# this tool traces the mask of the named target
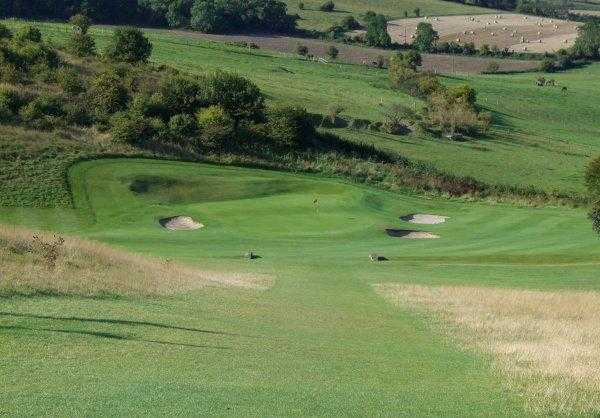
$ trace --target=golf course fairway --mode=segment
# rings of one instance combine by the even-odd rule
[[[486,286],[505,288],[599,290],[597,273],[600,262],[599,241],[591,230],[583,209],[560,207],[538,208],[404,195],[319,176],[192,163],[137,159],[105,159],[78,163],[69,173],[73,199],[73,209],[0,208],[0,223],[53,231],[98,241],[123,250],[175,261],[203,270],[261,275],[269,280],[266,289],[210,287],[163,297],[84,297],[43,295],[0,299],[0,368],[4,388],[0,396],[0,415],[101,415],[109,410],[112,416],[147,410],[158,415],[226,415],[263,416],[304,415],[389,415],[522,416],[524,405],[517,393],[511,392],[484,356],[465,350],[432,329],[425,317],[390,304],[373,290],[378,283]],[[204,227],[188,231],[165,230],[158,221],[172,216],[189,216]],[[400,217],[417,212],[449,217],[437,226],[403,222]],[[406,239],[387,235],[386,229],[427,231],[439,239]],[[386,261],[372,262],[369,254],[384,256]],[[243,257],[249,250],[259,256],[254,261]]]

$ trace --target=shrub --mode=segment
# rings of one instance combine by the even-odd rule
[[[222,107],[218,105],[213,105],[199,111],[196,116],[198,126],[201,132],[200,137],[200,144],[207,147],[215,149],[222,150],[230,143],[234,134],[234,121],[227,111]]]
[[[409,133],[410,131],[409,125],[414,124],[418,119],[417,114],[409,108],[401,105],[395,105],[385,112],[383,121],[382,122],[382,130],[387,133],[395,135],[404,135]]]
[[[553,59],[547,57],[540,63],[539,70],[543,72],[546,72],[551,73],[556,71],[555,63]]]
[[[438,131],[452,139],[460,135],[475,136],[487,132],[491,123],[491,115],[488,113],[479,114],[473,106],[465,100],[458,100],[453,96],[442,90],[432,94],[429,98],[425,116],[431,130]]]
[[[49,129],[63,123],[62,118],[65,114],[63,106],[63,99],[57,96],[42,94],[20,109],[20,114],[21,118],[32,126],[38,129]]]
[[[91,83],[88,93],[91,103],[98,115],[103,116],[107,116],[125,109],[128,101],[128,94],[127,90],[123,85],[119,76],[113,72],[106,72],[98,75]]]
[[[70,68],[64,67],[59,69],[56,73],[56,80],[59,85],[65,93],[72,95],[76,95],[81,93],[85,91],[85,87],[77,72]]]
[[[365,37],[365,41],[369,46],[386,48],[390,46],[392,42],[389,34],[387,30],[387,20],[384,15],[375,15],[369,17],[367,21],[367,31]]]
[[[96,54],[96,46],[93,37],[86,33],[75,32],[71,36],[68,42],[67,47],[68,51],[74,55],[80,57],[85,57],[92,56]]]
[[[85,102],[79,101],[68,101],[64,106],[64,119],[69,125],[88,126],[93,123],[93,119],[89,113]]]
[[[219,105],[234,119],[236,126],[240,120],[244,119],[248,120],[259,121],[263,119],[264,115],[264,97],[258,87],[252,82],[246,78],[238,75],[226,72],[217,72],[205,78],[204,85],[207,103],[211,105]]]
[[[13,37],[12,32],[8,27],[3,24],[0,24],[0,39],[9,39]]]
[[[329,0],[328,0],[320,6],[320,10],[324,12],[333,12],[335,8],[335,5],[333,1]]]
[[[591,195],[594,200],[600,201],[600,156],[588,163],[585,173],[585,182],[590,195]]]
[[[360,29],[362,27],[358,21],[352,16],[347,16],[342,19],[341,26],[344,30],[349,31]]]
[[[487,65],[485,70],[484,72],[488,74],[494,74],[499,72],[500,67],[497,61],[490,61]]]
[[[193,114],[201,108],[208,104],[205,90],[207,89],[202,85],[202,81],[183,75],[173,75],[163,79],[160,83],[158,90],[162,99],[162,104],[167,111],[169,116],[177,114],[186,113]]]
[[[15,42],[20,43],[24,43],[28,42],[39,43],[42,41],[42,35],[40,31],[37,27],[31,26],[26,26],[18,29],[15,33],[13,38]]]
[[[600,234],[600,204],[596,204],[590,211],[589,213],[589,217],[592,222],[592,226],[595,231]]]
[[[11,112],[11,114],[15,114],[19,112],[20,108],[25,104],[25,101],[18,91],[12,88],[4,86],[0,86],[0,107]]]
[[[135,95],[131,103],[130,112],[135,113],[152,118],[159,118],[167,120],[172,114],[166,106],[163,95],[160,93],[148,94],[150,93],[140,93]]]
[[[412,45],[418,50],[423,52],[432,50],[432,48],[435,43],[439,38],[438,33],[435,31],[430,23],[420,22],[417,27],[414,40]]]
[[[19,69],[16,65],[9,63],[0,63],[0,81],[5,83],[14,84],[21,82],[23,79],[23,71]]]
[[[51,69],[57,68],[60,64],[60,59],[57,53],[54,49],[47,45],[39,43],[27,43],[20,46],[18,51],[20,56],[21,61],[25,66],[32,67],[36,65],[45,67]]]
[[[267,127],[270,135],[277,143],[286,147],[296,148],[300,148],[308,144],[314,137],[316,132],[311,122],[311,118],[305,109],[294,107],[283,107],[279,108],[271,109],[268,114],[268,120]]]
[[[367,129],[371,123],[371,121],[367,119],[357,118],[353,118],[350,124],[350,128],[357,130],[363,129]]]
[[[91,19],[83,14],[75,14],[69,19],[69,23],[74,27],[75,32],[78,32],[82,34],[86,34],[91,26]]]
[[[112,40],[105,52],[106,56],[113,61],[120,62],[125,62],[133,64],[147,62],[152,52],[152,45],[140,29],[128,27],[130,28],[119,28],[114,31]]]
[[[339,51],[335,46],[331,45],[332,46],[329,46],[326,52],[328,56],[330,59],[334,59],[338,57]]]
[[[308,47],[304,45],[298,45],[296,49],[297,54],[303,56],[307,56],[309,51],[308,52]]]
[[[190,137],[197,133],[197,128],[198,128],[196,120],[194,117],[188,114],[178,114],[171,117],[168,124],[169,132],[174,138],[179,140]]]
[[[113,115],[110,121],[111,129],[111,133],[114,141],[121,142],[133,145],[141,145],[151,140],[154,132],[152,125],[150,120],[140,115],[122,112]]]

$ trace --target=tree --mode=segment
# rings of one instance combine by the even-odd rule
[[[208,104],[221,106],[234,120],[237,128],[237,124],[243,119],[257,121],[261,120],[264,115],[264,97],[257,86],[248,79],[238,75],[226,72],[216,72],[208,77],[205,81],[205,93]]]
[[[307,56],[309,51],[308,52],[308,47],[304,45],[298,45],[296,50],[297,54],[303,56]]]
[[[71,17],[70,22],[73,27],[73,31],[67,45],[68,50],[76,56],[83,57],[95,55],[96,47],[93,37],[88,34],[88,31],[91,26],[91,20],[86,16],[82,14],[77,14]]]
[[[90,18],[83,14],[75,14],[69,19],[69,23],[73,26],[75,32],[79,32],[83,34],[87,34],[90,27],[92,23]]]
[[[572,48],[575,55],[580,57],[596,59],[594,58],[600,58],[600,21],[594,20],[583,24],[578,30],[578,35]]]
[[[335,46],[331,45],[332,46],[329,46],[327,50],[327,54],[330,59],[334,59],[338,57],[339,51]]]
[[[413,42],[413,46],[417,49],[422,52],[426,51],[430,51],[435,43],[439,38],[438,33],[435,31],[430,23],[420,22],[417,26],[415,38]]]
[[[414,79],[417,75],[417,67],[421,65],[421,56],[417,51],[411,50],[404,53],[398,53],[392,54],[389,61],[388,70],[391,84],[395,88],[402,88],[408,80]]]
[[[114,31],[112,40],[105,52],[107,57],[112,60],[118,62],[125,62],[134,64],[139,63],[146,63],[151,55],[152,49],[152,45],[142,32],[142,31],[136,28],[129,27],[125,28],[119,28]]]
[[[594,230],[600,234],[600,157],[597,157],[588,164],[585,175],[585,179],[588,190],[593,203],[593,207],[589,214]]]
[[[128,101],[128,92],[121,82],[120,77],[112,72],[106,72],[98,75],[91,83],[88,93],[92,105],[99,116],[105,117],[119,111],[124,110]]]
[[[370,16],[367,22],[367,31],[365,37],[365,41],[369,46],[380,47],[385,48],[391,46],[391,38],[387,31],[387,21],[384,15],[377,14],[379,15]]]

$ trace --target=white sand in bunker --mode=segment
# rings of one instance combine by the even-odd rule
[[[437,215],[427,214],[411,214],[405,215],[400,217],[401,220],[411,223],[416,224],[422,224],[433,225],[438,224],[445,223],[449,217]]]
[[[196,221],[192,218],[188,216],[177,216],[173,217],[163,218],[159,220],[159,224],[166,229],[171,230],[194,230],[202,228],[204,225]]]
[[[487,45],[518,52],[550,52],[572,46],[577,34],[577,27],[581,24],[573,21],[516,14],[491,14],[487,15],[427,17],[393,20],[388,23],[388,31],[394,42],[411,44],[414,39],[417,25],[421,22],[430,23],[439,35],[439,42],[453,42],[461,44],[474,43],[477,48]]]
[[[425,231],[410,230],[398,229],[386,229],[385,231],[388,236],[397,238],[408,239],[436,239],[440,238],[439,236]]]

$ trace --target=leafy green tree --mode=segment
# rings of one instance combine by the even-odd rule
[[[391,46],[391,38],[387,30],[387,21],[384,15],[377,14],[379,15],[370,16],[367,22],[367,31],[365,37],[365,41],[369,46],[380,47],[385,48]]]
[[[594,20],[583,24],[578,30],[578,35],[572,48],[573,52],[576,56],[595,59],[600,57],[600,21]]]
[[[206,80],[206,97],[209,104],[221,106],[234,120],[237,125],[242,119],[258,121],[264,117],[264,97],[258,87],[252,82],[246,78],[238,75],[226,72],[218,72],[209,76]]]
[[[293,107],[280,107],[269,110],[267,117],[267,127],[269,134],[278,144],[286,147],[299,148],[310,143],[316,133],[315,129],[306,110],[301,108]]]
[[[417,26],[415,37],[413,43],[413,47],[422,52],[430,51],[439,38],[438,33],[435,31],[430,23],[420,22]]]
[[[152,44],[145,36],[142,31],[136,28],[129,27],[125,28],[119,28],[114,31],[112,39],[105,52],[106,56],[110,59],[117,62],[125,62],[134,64],[147,62],[152,52]]]
[[[600,157],[597,157],[588,164],[585,175],[586,184],[593,203],[593,207],[589,214],[594,230],[600,234]]]

